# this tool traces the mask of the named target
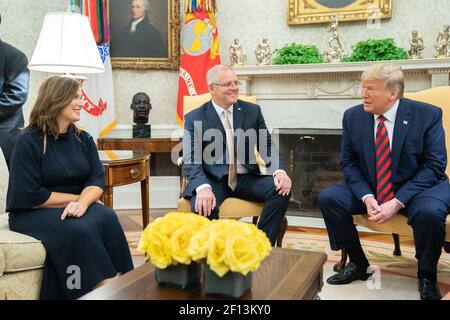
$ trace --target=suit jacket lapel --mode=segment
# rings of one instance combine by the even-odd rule
[[[239,103],[239,100],[233,107],[233,130],[239,129],[243,129],[243,109]]]
[[[225,130],[221,121],[211,101],[209,101],[206,107],[206,117],[209,123],[212,123],[212,127],[220,130],[223,138],[224,144],[226,144],[225,134]]]
[[[412,117],[409,109],[407,105],[403,99],[401,99],[398,108],[395,121],[394,128],[392,146],[392,175],[395,175],[397,170],[400,157],[401,150],[407,133],[409,128]]]
[[[243,109],[239,103],[239,99],[238,102],[233,105],[233,122],[234,138],[234,142],[235,152],[237,152],[237,150],[241,150],[237,147],[239,146],[242,141],[242,134],[236,134],[236,130],[240,129],[243,130]]]
[[[365,159],[367,164],[370,180],[375,187],[376,185],[375,158],[374,123],[374,116],[370,113],[363,111],[363,115],[362,124],[363,136],[362,134],[363,140],[363,144]]]

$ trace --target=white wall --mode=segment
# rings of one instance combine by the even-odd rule
[[[287,0],[217,0],[219,11],[217,16],[222,59],[224,63],[229,63],[228,48],[234,38],[239,38],[248,55],[250,65],[255,63],[254,51],[258,43],[263,37],[268,38],[272,48],[282,47],[286,43],[297,42],[317,45],[321,51],[325,50],[329,35],[326,31],[327,24],[291,27],[287,25]],[[412,29],[417,29],[424,39],[426,48],[424,52],[424,57],[431,57],[435,54],[433,43],[443,24],[450,24],[450,0],[393,0],[393,17],[389,20],[382,20],[380,30],[368,30],[364,21],[356,22],[340,22],[339,27],[341,41],[346,50],[350,51],[350,46],[363,39],[393,37],[399,45],[406,49],[408,48],[408,39]],[[119,124],[132,124],[132,113],[129,107],[132,96],[140,90],[149,94],[153,107],[150,117],[151,124],[176,124],[175,120],[176,100],[178,80],[177,71],[129,70],[114,70],[114,80],[117,120]],[[1,39],[12,44],[25,52],[30,60],[38,36],[45,13],[51,11],[65,11],[69,0],[0,0],[0,11],[2,15],[2,23],[0,27],[0,35]],[[41,73],[32,72],[29,98],[24,110],[27,116],[39,85],[46,75]]]

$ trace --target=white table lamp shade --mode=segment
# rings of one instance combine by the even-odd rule
[[[104,72],[104,67],[87,17],[78,13],[62,12],[46,13],[43,24],[34,52],[28,67],[30,70],[54,73],[74,73],[78,74],[89,73],[99,73]]]

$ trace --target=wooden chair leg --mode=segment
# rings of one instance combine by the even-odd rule
[[[447,242],[447,240],[444,244],[444,250],[446,253],[450,253],[450,242]]]
[[[287,226],[288,224],[286,216],[284,216],[280,224],[277,238],[276,245],[276,246],[281,248],[282,246],[282,241],[287,229]]]
[[[347,261],[348,254],[346,249],[342,249],[341,252],[341,260],[333,266],[333,270],[338,273],[343,272],[341,271],[345,268]]]
[[[395,249],[394,247],[393,255],[397,256],[401,256],[400,241],[399,235],[394,233],[392,234],[394,242]]]

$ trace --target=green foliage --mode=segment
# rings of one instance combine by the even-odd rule
[[[320,53],[317,47],[312,45],[305,45],[293,43],[289,45],[285,45],[283,48],[274,50],[274,55],[273,64],[279,64],[277,65],[288,64],[300,64],[323,63],[324,59]]]
[[[352,55],[348,57],[343,58],[342,62],[372,61],[393,60],[407,59],[407,54],[405,50],[397,46],[392,38],[388,38],[386,39],[378,39],[380,40],[372,39],[358,42],[355,46],[352,47],[353,51]]]

